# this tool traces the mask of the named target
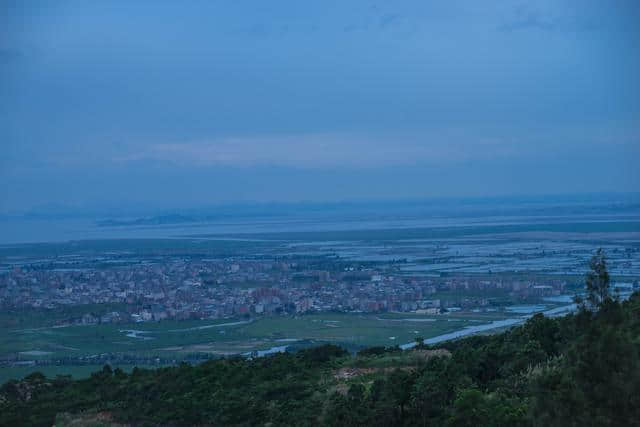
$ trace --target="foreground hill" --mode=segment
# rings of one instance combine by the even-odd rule
[[[522,326],[494,336],[476,336],[430,348],[423,346],[404,352],[394,348],[370,348],[354,356],[332,345],[252,360],[230,359],[207,362],[197,366],[184,365],[154,370],[135,369],[130,375],[107,367],[84,380],[73,380],[67,377],[46,378],[40,374],[33,374],[21,381],[11,381],[0,387],[0,425],[306,425],[408,425],[495,426],[640,425],[640,292],[623,303],[607,298],[597,311],[583,310],[567,317],[552,319],[537,314]]]

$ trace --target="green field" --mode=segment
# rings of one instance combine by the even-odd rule
[[[110,353],[179,360],[195,353],[224,356],[291,344],[296,341],[331,342],[354,348],[373,346],[392,346],[414,341],[416,337],[427,338],[505,317],[502,313],[479,314],[457,314],[433,316],[408,313],[387,313],[382,315],[325,313],[292,317],[266,317],[251,321],[243,319],[150,322],[131,324],[104,324],[98,325],[10,329],[4,328],[0,331],[0,358],[18,354],[21,360],[53,360]],[[97,366],[34,366],[0,368],[0,379],[18,378],[37,370],[50,370],[52,374],[86,375]],[[128,336],[126,330],[144,331],[134,337]]]
[[[278,316],[262,318],[250,321],[245,319],[170,321],[123,324],[78,325],[62,327],[38,327],[15,329],[3,329],[0,333],[0,356],[24,352],[42,352],[42,354],[25,354],[30,358],[51,358],[109,353],[164,354],[183,354],[187,352],[206,352],[224,354],[268,348],[292,340],[312,340],[342,343],[359,346],[392,345],[413,341],[415,336],[430,337],[449,332],[480,321],[489,321],[505,317],[499,313],[466,315],[462,314],[432,316],[407,313],[399,314],[390,313],[384,315],[327,313],[292,317]],[[143,331],[127,337],[127,330]]]

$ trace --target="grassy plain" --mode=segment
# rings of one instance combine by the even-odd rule
[[[0,356],[24,352],[43,352],[42,355],[24,354],[30,358],[68,357],[106,353],[135,353],[144,355],[163,353],[208,352],[224,354],[240,349],[244,351],[267,348],[294,340],[328,341],[358,346],[392,345],[410,342],[417,336],[427,338],[472,325],[505,317],[501,313],[467,315],[463,314],[432,316],[407,313],[378,315],[350,313],[325,313],[311,315],[266,317],[251,321],[244,319],[177,321],[170,321],[124,324],[77,325],[62,327],[48,327],[13,329],[3,329],[0,333]],[[132,335],[129,330],[141,331]]]
[[[412,342],[417,337],[428,338],[470,326],[488,322],[505,317],[500,313],[456,314],[433,316],[408,313],[387,313],[382,315],[349,313],[325,313],[309,315],[286,317],[282,316],[266,317],[251,321],[244,319],[151,322],[131,324],[109,324],[57,327],[48,326],[17,329],[1,329],[0,334],[0,358],[18,354],[22,360],[57,359],[113,353],[134,355],[140,357],[157,357],[179,360],[193,353],[207,353],[221,356],[271,348],[291,344],[296,341],[331,342],[354,348],[373,346],[390,346]],[[0,380],[20,377],[37,370],[49,370],[53,375],[60,374],[85,375],[97,367],[83,366],[0,367]],[[127,336],[129,330],[141,331],[132,336]]]

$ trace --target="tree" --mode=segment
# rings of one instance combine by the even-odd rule
[[[590,271],[586,275],[586,282],[585,280],[587,294],[586,298],[586,302],[591,309],[595,309],[599,308],[607,301],[611,298],[609,289],[610,285],[610,277],[608,272],[605,254],[602,248],[599,248],[589,262]],[[585,301],[580,301],[583,308],[587,308],[585,305]]]
[[[448,420],[448,425],[452,427],[466,427],[485,426],[489,427],[508,426],[517,426],[526,425],[526,406],[522,401],[493,393],[484,393],[476,389],[465,389],[460,391],[453,405],[450,418]]]

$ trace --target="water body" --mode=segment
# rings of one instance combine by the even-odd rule
[[[132,338],[134,338],[144,340],[150,340],[155,338],[144,336],[142,335],[152,333],[151,331],[133,330],[119,330],[119,332],[125,333],[127,337]]]
[[[545,310],[546,306],[544,305],[539,305],[534,304],[530,305],[521,305],[507,306],[506,309],[507,311],[519,314],[527,314],[536,313]]]
[[[248,352],[242,353],[243,356],[248,357],[262,357],[273,354],[286,352],[287,348],[290,346],[286,345],[283,345],[285,346],[275,346],[265,350],[260,350],[252,352]]]
[[[425,227],[435,227],[473,225],[479,222],[488,224],[513,222],[513,219],[507,221],[490,218],[475,219],[471,218],[442,218],[416,217],[408,219],[394,217],[384,220],[371,216],[355,220],[348,215],[322,216],[324,215],[299,217],[283,215],[276,218],[268,217],[241,218],[202,222],[138,226],[98,227],[94,219],[62,219],[0,218],[0,244],[9,244],[55,242],[90,239],[173,238],[197,234],[281,232],[300,231],[362,230],[375,229]]]
[[[212,328],[221,327],[233,326],[252,323],[252,320],[248,320],[246,321],[241,321],[216,324],[200,326],[188,328],[167,330],[167,332],[184,332],[191,331],[208,329]]]
[[[199,326],[188,328],[167,330],[165,331],[158,331],[136,330],[121,330],[118,332],[126,333],[126,337],[148,340],[155,338],[144,336],[142,335],[148,334],[152,334],[160,332],[185,332],[192,331],[201,330],[219,327],[223,327],[240,325],[245,324],[252,323],[252,319],[247,321],[241,321]]]
[[[627,231],[639,231],[637,225],[631,224],[640,220],[640,213],[634,200],[622,200],[615,213],[609,208],[610,200],[585,201],[578,204],[570,203],[572,207],[570,214],[558,215],[557,207],[567,207],[567,201],[550,200],[534,206],[523,200],[504,201],[496,210],[496,204],[461,203],[382,203],[375,206],[345,205],[310,211],[297,205],[275,211],[242,215],[242,208],[229,212],[226,217],[213,218],[196,222],[121,226],[98,226],[96,220],[106,219],[95,217],[74,218],[19,216],[0,216],[0,245],[25,243],[52,242],[89,239],[141,238],[169,238],[197,234],[287,232],[309,231],[397,229],[407,228],[512,225],[519,224],[555,224],[585,222],[595,223],[602,222],[630,223],[629,227],[622,227]],[[533,207],[536,213],[532,215],[528,210]]]
[[[543,298],[543,300],[548,302],[563,303],[570,303],[574,301],[575,296],[573,295],[560,295],[558,296],[547,297]]]
[[[36,350],[32,350],[30,351],[26,351],[20,352],[21,355],[36,356],[42,356],[52,354],[52,352]]]
[[[436,344],[442,342],[456,339],[476,334],[482,332],[488,331],[505,327],[514,326],[524,323],[527,319],[531,318],[534,314],[529,314],[521,317],[493,321],[489,323],[475,326],[468,326],[461,330],[441,335],[423,340],[427,344]],[[571,305],[559,307],[543,312],[544,315],[552,317],[559,315],[563,315],[576,310],[576,304],[571,304]],[[414,342],[401,345],[399,346],[403,350],[412,348],[418,345]]]
[[[483,332],[510,326],[515,326],[523,323],[535,315],[533,313],[520,317],[494,321],[486,324],[475,326],[468,326],[461,330],[441,335],[424,340],[425,344],[435,344],[468,336]],[[561,306],[541,312],[548,317],[556,317],[566,315],[577,310],[578,305],[574,303],[569,305]],[[412,348],[418,345],[414,342],[400,345],[403,350]],[[619,295],[620,299],[624,300],[629,298],[632,293],[622,293]]]

